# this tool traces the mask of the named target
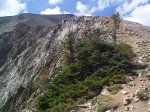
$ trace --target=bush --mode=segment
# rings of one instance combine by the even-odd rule
[[[118,47],[120,50],[124,55],[128,55],[129,57],[133,57],[135,55],[132,50],[132,47],[129,45],[124,43],[120,43],[118,46]]]
[[[113,84],[115,85],[112,85],[108,87],[108,91],[113,95],[118,93],[121,88],[122,90],[122,86],[118,84]]]
[[[136,96],[142,101],[148,100],[149,99],[149,95],[146,93],[142,91],[138,91],[140,92],[137,92]]]
[[[113,108],[111,105],[112,104],[106,103],[102,103],[98,106],[97,111],[98,112],[104,112]]]
[[[147,73],[146,76],[149,80],[150,78],[150,73]]]

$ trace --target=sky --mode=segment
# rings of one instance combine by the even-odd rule
[[[0,17],[7,16],[11,16],[16,15],[22,13],[30,13],[47,15],[56,14],[73,14],[79,16],[110,16],[114,13],[118,11],[123,19],[131,21],[140,23],[144,25],[150,26],[150,0],[0,0]]]

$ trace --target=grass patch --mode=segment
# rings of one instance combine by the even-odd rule
[[[97,97],[97,100],[98,106],[96,110],[98,111],[96,112],[104,112],[111,109],[115,110],[118,106],[118,103],[116,102],[115,101],[111,96],[105,96],[101,95]],[[94,102],[96,102],[95,100]]]
[[[107,103],[102,103],[98,105],[97,112],[104,112],[113,108],[113,106],[111,104]]]
[[[113,95],[118,93],[120,89],[121,91],[122,87],[120,84],[115,84],[113,85],[112,85],[108,87],[108,91]]]
[[[102,102],[113,103],[113,99],[114,100],[111,96],[106,96],[100,95],[98,96],[94,98],[93,98],[91,102],[93,106],[97,104],[98,103]]]

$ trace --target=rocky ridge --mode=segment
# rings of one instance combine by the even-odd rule
[[[13,18],[18,18],[13,20],[12,17],[0,18],[0,61],[0,107],[2,112],[22,111],[24,108],[28,109],[32,108],[33,99],[38,95],[42,93],[49,82],[57,70],[63,63],[63,59],[61,53],[62,48],[61,46],[61,42],[65,37],[66,34],[70,31],[76,32],[76,38],[82,38],[89,29],[101,28],[100,29],[108,33],[99,37],[108,41],[112,41],[111,32],[111,21],[110,17],[88,17],[84,16],[82,17],[78,17],[70,15],[61,15],[61,17],[54,15],[52,19],[46,19],[52,16],[37,16],[38,20],[33,21],[34,15],[22,14],[24,15],[16,16]],[[140,54],[141,50],[145,49],[149,49],[148,44],[140,46],[141,41],[145,43],[149,41],[150,37],[150,28],[137,23],[130,22],[126,21],[122,21],[120,29],[118,33],[118,42],[125,42],[131,45],[134,51],[139,54],[140,60],[145,58],[140,58]],[[25,95],[25,90],[31,82],[37,86],[33,93],[29,95],[29,97],[24,100],[20,98]],[[20,87],[24,88],[18,96],[20,97],[12,97],[17,93],[17,91]],[[50,68],[45,68],[48,70],[42,70],[48,62]],[[45,76],[41,76],[41,74],[46,71],[47,71]],[[6,19],[6,22],[1,22],[3,20]],[[60,18],[57,21],[56,18]],[[30,15],[31,17],[27,17]],[[142,46],[146,46],[144,48]],[[11,98],[15,98],[12,100]]]

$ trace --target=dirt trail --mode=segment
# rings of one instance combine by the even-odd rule
[[[128,85],[132,83],[130,82],[129,84],[123,85],[122,84],[123,89],[118,92],[117,94],[112,96],[116,101],[116,102],[120,102],[119,103],[118,109],[114,112],[127,112],[126,108],[128,108],[128,106],[131,110],[128,112],[148,112],[148,111],[150,107],[150,105],[148,105],[148,100],[146,101],[135,101],[138,100],[134,97],[134,93],[135,95],[137,91],[140,90],[141,87],[145,88],[149,83],[148,79],[144,77],[142,78],[137,77],[132,81],[134,82],[132,82],[134,86]],[[129,98],[131,99],[131,103],[129,105],[125,106],[124,104],[124,100],[125,98]],[[122,91],[126,91],[126,94],[123,94]],[[139,80],[143,79],[146,81],[141,81]]]

